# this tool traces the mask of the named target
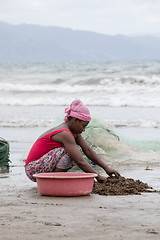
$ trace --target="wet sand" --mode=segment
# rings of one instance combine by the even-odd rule
[[[7,240],[15,239],[28,240],[67,239],[86,239],[113,239],[134,240],[139,239],[144,240],[149,239],[160,240],[160,209],[159,205],[160,201],[160,193],[143,193],[140,195],[116,196],[101,196],[96,194],[92,194],[88,196],[74,197],[53,197],[41,196],[38,192],[36,183],[32,183],[25,175],[22,166],[12,168],[11,173],[1,174],[0,179],[1,183],[0,194],[0,239]],[[155,189],[159,189],[160,175],[159,177],[160,167],[153,167],[153,170],[145,171],[143,167],[126,169],[123,165],[119,170],[123,176],[141,180],[148,183]]]

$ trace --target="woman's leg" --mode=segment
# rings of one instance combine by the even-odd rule
[[[36,181],[36,178],[32,176],[37,173],[57,172],[63,172],[67,171],[74,166],[73,162],[70,158],[64,147],[60,147],[62,148],[57,148],[50,151],[37,160],[35,161],[30,162],[25,168],[26,174],[29,178],[30,180],[35,181]]]
[[[65,169],[59,168],[56,167],[54,170],[54,172],[66,172],[70,169]]]

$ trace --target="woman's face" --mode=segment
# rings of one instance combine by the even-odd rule
[[[78,134],[82,134],[80,133],[84,132],[86,127],[89,123],[88,121],[84,121],[76,119],[71,119],[73,120],[71,126],[70,130],[75,133]]]

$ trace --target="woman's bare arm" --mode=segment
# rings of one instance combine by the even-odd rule
[[[70,157],[79,167],[81,169],[85,172],[94,173],[98,174],[97,173],[88,163],[82,156],[80,152],[73,136],[70,132],[66,131],[63,131],[51,137],[51,139],[57,142],[59,142],[63,143],[64,146]]]
[[[85,155],[96,164],[103,168],[109,176],[112,176],[113,174],[118,177],[119,176],[121,175],[115,170],[110,168],[107,164],[102,161],[99,157],[89,146],[86,142],[81,135],[78,135],[76,139],[77,144],[81,147]]]

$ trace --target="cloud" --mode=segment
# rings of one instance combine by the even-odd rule
[[[69,27],[74,29],[87,30],[109,34],[124,34],[128,35],[135,34],[160,34],[160,19],[159,15],[160,9],[160,0],[112,0],[26,0],[0,0],[1,7],[0,8],[0,21],[4,21],[15,24],[24,23]]]

